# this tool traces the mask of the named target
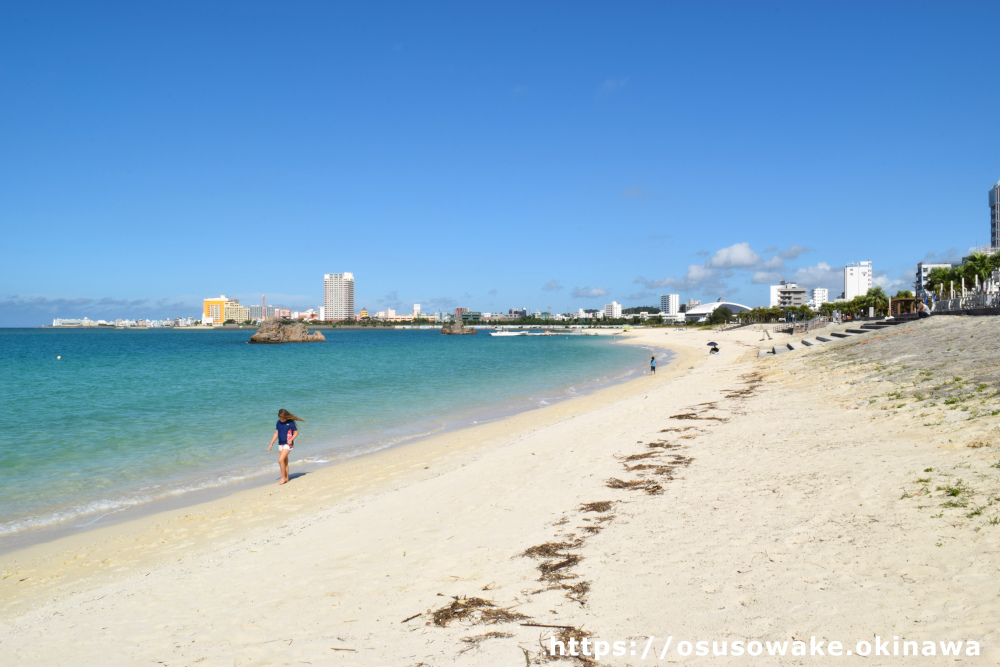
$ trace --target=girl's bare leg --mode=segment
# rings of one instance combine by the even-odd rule
[[[283,484],[288,482],[288,460],[289,450],[286,449],[281,451],[279,455],[279,465],[281,473],[281,480],[278,484]]]

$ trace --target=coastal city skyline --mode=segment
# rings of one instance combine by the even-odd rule
[[[314,277],[341,265],[365,277],[356,302],[374,311],[420,304],[430,313],[469,304],[488,311],[529,304],[563,310],[651,302],[666,290],[704,301],[722,297],[751,305],[768,303],[769,286],[782,280],[835,293],[837,268],[869,257],[875,264],[873,282],[891,292],[912,287],[916,262],[948,263],[991,241],[984,192],[1000,173],[993,150],[1000,138],[992,118],[1000,94],[987,85],[995,5],[970,5],[960,12],[934,8],[866,7],[864,22],[834,7],[785,7],[775,20],[740,4],[720,13],[695,5],[643,5],[618,16],[538,8],[529,27],[511,10],[466,7],[443,23],[404,3],[377,19],[373,8],[303,5],[296,14],[262,8],[239,18],[248,34],[267,34],[274,53],[261,63],[245,39],[223,29],[234,17],[217,6],[176,11],[136,6],[126,19],[108,7],[65,7],[53,14],[25,5],[5,7],[0,51],[7,63],[33,63],[30,77],[15,65],[0,74],[12,104],[0,128],[8,168],[0,182],[0,215],[15,253],[0,267],[0,325],[43,325],[55,317],[164,317],[197,312],[205,295],[236,288],[242,300],[264,292],[293,309],[316,308],[323,299]],[[222,78],[200,66],[220,58],[227,64]],[[490,35],[455,27],[489,25]],[[758,44],[783,44],[781,53]]]
[[[266,304],[266,295],[262,294],[260,304],[241,305],[240,298],[223,295],[203,299],[200,316],[191,317],[91,319],[87,316],[73,318],[53,317],[51,326],[165,326],[189,327],[194,325],[213,326],[229,323],[260,322],[269,317],[316,322],[349,322],[374,319],[392,322],[423,320],[446,322],[472,312],[475,320],[494,321],[513,320],[529,316],[557,319],[593,320],[622,317],[623,304],[613,300],[597,308],[557,309],[550,305],[541,310],[527,306],[489,311],[461,306],[453,308],[454,314],[444,311],[428,312],[415,302],[410,313],[388,306],[379,311],[362,306],[355,310],[355,281],[353,272],[324,273],[322,305],[317,308],[294,309]],[[831,287],[809,287],[784,279],[779,271],[757,272],[778,282],[769,286],[768,304],[742,304],[725,298],[725,292],[713,302],[724,303],[734,312],[764,307],[792,308],[804,306],[816,311],[826,303],[847,302],[864,295],[872,288],[890,289],[893,283],[879,280],[871,259],[850,263],[838,268],[824,266],[827,275],[817,278],[832,286],[841,275],[843,288],[838,296],[830,297]],[[626,306],[633,316],[658,314],[680,321],[691,318],[691,309],[702,305],[702,301],[691,298],[682,306],[679,293],[659,293],[657,307],[645,303]],[[965,261],[963,257],[946,262],[924,260],[916,263],[911,289],[903,289],[905,280],[894,281],[901,286],[899,293],[910,293],[925,299],[934,297],[925,287],[930,272],[936,268],[946,269]],[[991,244],[970,249],[969,254],[994,255],[1000,251],[1000,180],[988,192]],[[706,266],[723,257],[732,262],[749,244],[741,243],[719,251],[707,261]],[[711,314],[712,306],[692,311],[704,318]],[[629,297],[651,301],[651,293],[647,292]]]

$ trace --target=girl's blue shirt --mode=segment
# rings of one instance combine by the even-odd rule
[[[278,445],[288,444],[288,434],[291,432],[297,432],[297,428],[294,421],[290,420],[283,422],[279,420],[277,423],[276,428],[278,432]]]

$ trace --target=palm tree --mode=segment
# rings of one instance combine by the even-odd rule
[[[982,281],[989,277],[992,273],[993,267],[989,257],[981,253],[974,253],[965,260],[959,269],[961,276],[965,278],[967,287],[974,285],[976,276]]]
[[[874,308],[876,313],[885,313],[888,309],[888,298],[884,291],[881,287],[871,287],[862,299],[862,306],[865,308]]]

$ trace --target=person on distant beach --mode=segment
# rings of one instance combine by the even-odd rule
[[[930,312],[925,302],[920,300],[917,305],[917,311],[918,319],[922,319],[930,316]]]
[[[295,421],[306,421],[281,408],[278,413],[279,420],[276,425],[276,430],[267,449],[271,451],[273,445],[277,439],[279,446],[279,466],[281,473],[281,480],[278,485],[289,482],[288,463],[288,457],[291,450],[294,446],[294,439],[299,435]]]
[[[655,375],[656,371],[656,360],[654,355],[652,358],[651,356],[650,367],[650,371],[651,375]]]

